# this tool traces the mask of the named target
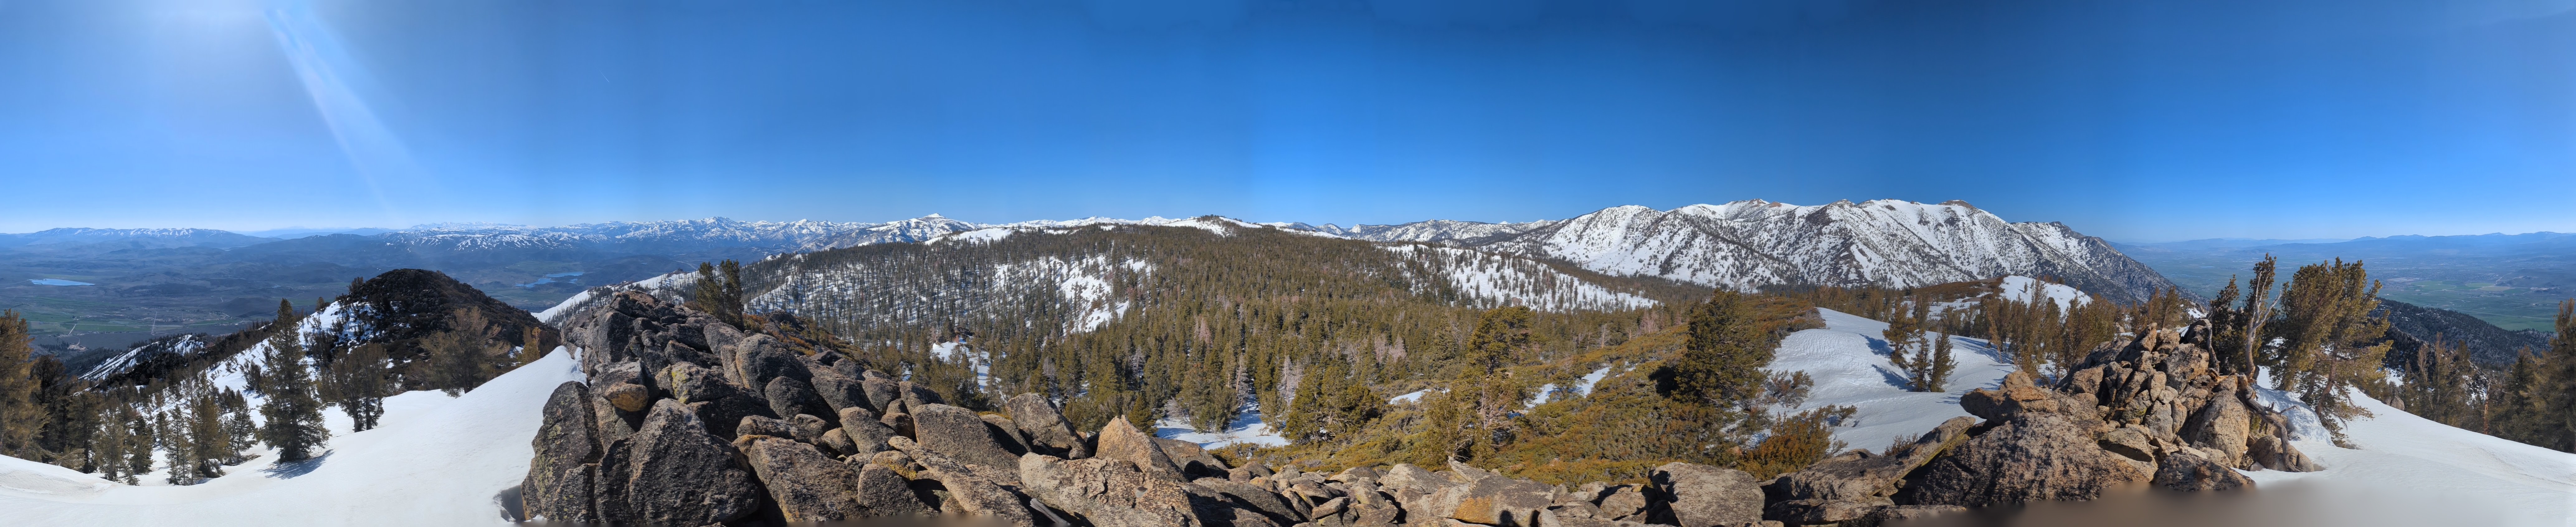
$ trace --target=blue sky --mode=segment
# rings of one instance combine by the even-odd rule
[[[685,2],[92,0],[0,2],[0,183],[15,191],[0,209],[0,233],[68,226],[262,228],[392,226],[453,220],[537,224],[706,217],[880,221],[933,213],[977,221],[1221,214],[1260,221],[1383,223],[1439,218],[1497,221],[1560,218],[1622,203],[1665,207],[1756,198],[1810,205],[1840,199],[1967,200],[2013,221],[2062,221],[2084,232],[2124,240],[2576,231],[2576,0],[2434,2],[2394,0],[2279,1],[1400,0],[1315,2],[1196,0],[860,0],[840,2]]]

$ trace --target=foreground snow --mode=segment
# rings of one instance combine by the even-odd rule
[[[1834,439],[1846,442],[1852,447],[1881,451],[1896,438],[1916,436],[1951,418],[1971,415],[1958,407],[1958,397],[1973,389],[1996,387],[2014,367],[1995,353],[1983,339],[1953,337],[1953,357],[1958,364],[1945,392],[1908,392],[1903,375],[1887,360],[1887,346],[1880,337],[1887,323],[1827,309],[1818,309],[1828,327],[1799,331],[1782,340],[1770,369],[1781,372],[1806,371],[1817,382],[1802,406],[1790,410],[1803,410],[1835,405],[1858,407],[1860,412],[1834,431]]]
[[[2352,420],[2346,431],[2360,450],[2332,446],[2312,412],[2284,393],[2264,389],[2263,399],[2291,417],[2298,447],[2328,469],[2319,472],[2293,473],[2265,470],[2244,473],[2266,488],[2319,490],[2346,497],[2280,501],[2283,507],[2343,507],[2353,505],[2351,496],[2388,496],[2372,504],[2386,507],[2400,500],[2468,515],[2449,518],[2491,516],[2503,525],[2576,526],[2576,456],[2443,425],[2412,415],[2362,395],[2358,400],[2376,416]],[[1799,331],[1783,341],[1771,369],[1779,371],[1807,371],[1817,383],[1801,410],[1837,404],[1858,407],[1856,417],[1835,430],[1834,437],[1852,447],[1881,451],[1896,437],[1919,434],[1950,418],[1969,415],[1957,405],[1959,396],[1972,389],[1996,387],[2012,367],[1996,356],[1982,339],[1954,338],[1959,369],[1947,393],[1904,392],[1895,369],[1886,361],[1882,322],[1820,309],[1828,328]],[[2360,524],[2380,524],[2365,518]]]
[[[12,458],[0,458],[0,510],[8,511],[1,523],[16,525],[447,525],[502,523],[501,495],[524,479],[543,402],[558,383],[582,378],[570,353],[561,348],[533,364],[512,371],[454,399],[432,391],[413,392],[388,399],[381,427],[364,432],[334,435],[324,457],[288,466],[270,466],[268,456],[227,470],[231,474],[193,487],[111,485],[90,475]]]

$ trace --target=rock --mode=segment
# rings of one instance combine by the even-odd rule
[[[798,414],[788,421],[792,433],[791,437],[797,441],[809,444],[820,444],[826,432],[836,429],[819,417],[808,414]]]
[[[621,382],[611,385],[603,394],[603,398],[618,410],[626,412],[639,412],[649,407],[651,400],[649,390],[642,386],[634,383]]]
[[[1304,517],[1282,497],[1253,484],[1210,478],[1202,478],[1192,483],[1226,496],[1240,506],[1262,514],[1274,523],[1285,525],[1296,525]]]
[[[621,411],[607,401],[593,394],[589,407],[593,413],[595,442],[603,451],[609,443],[630,437],[641,424],[644,412],[627,412]]]
[[[623,492],[620,515],[608,517],[617,522],[686,525],[703,525],[746,518],[761,508],[763,496],[759,484],[752,479],[752,471],[742,463],[742,455],[732,445],[708,433],[706,425],[676,400],[656,401],[640,431],[626,443],[628,450],[621,455],[626,466],[615,473],[623,479],[615,484]]]
[[[803,384],[810,384],[811,374],[797,357],[797,353],[789,350],[768,335],[756,334],[744,338],[730,355],[736,358],[736,366],[739,370],[739,382],[746,386],[765,388],[771,380],[781,377],[793,378]],[[720,355],[726,355],[722,350],[718,350]]]
[[[794,436],[793,425],[783,420],[762,416],[746,416],[740,420],[735,428],[737,437],[753,436],[754,435],[785,438],[790,438]]]
[[[2224,465],[2189,452],[2171,452],[2158,460],[2152,481],[2156,486],[2175,491],[2220,491],[2248,489],[2255,485],[2250,479]]]
[[[746,435],[734,443],[742,452],[786,521],[793,522],[835,521],[872,515],[859,501],[861,481],[857,472],[846,465],[833,461],[810,445],[780,438]]]
[[[853,449],[848,452],[852,455],[865,456],[889,450],[888,439],[896,436],[895,431],[880,422],[864,408],[850,408],[842,410],[841,415],[843,426],[841,430],[853,445]]]
[[[1090,457],[1088,449],[1056,407],[1044,397],[1034,392],[1013,397],[1004,406],[1014,421],[1029,439],[1033,451],[1066,459],[1079,459]]]
[[[848,438],[847,434],[843,429],[835,428],[825,433],[818,443],[830,454],[841,456],[850,455],[857,452],[857,444]],[[874,451],[866,453],[873,455]]]
[[[566,522],[594,522],[600,520],[593,508],[592,481],[595,477],[602,449],[596,437],[596,416],[591,405],[593,400],[584,384],[576,380],[559,384],[543,407],[539,430],[531,444],[534,453],[529,471],[521,487],[523,510],[528,514]]]
[[[873,412],[878,409],[868,399],[862,382],[856,379],[844,377],[836,373],[829,375],[816,375],[811,382],[813,391],[836,413],[846,408],[864,408]],[[843,365],[856,361],[842,361]]]
[[[2220,454],[2214,461],[2230,467],[2251,468],[2248,458],[2252,411],[2241,402],[2234,389],[2236,383],[2231,379],[2218,383],[2219,391],[2215,392],[2207,405],[2193,415],[2184,426],[2181,436],[2191,444]]]
[[[804,382],[789,376],[779,376],[768,381],[763,391],[766,405],[774,415],[782,419],[792,420],[794,416],[800,414],[822,416],[831,415],[826,421],[837,421],[837,413],[812,393],[812,389]]]
[[[1209,454],[1196,443],[1177,439],[1155,438],[1154,441],[1177,466],[1185,476],[1194,479],[1202,477],[1224,477],[1228,468],[1222,461]]]
[[[1188,480],[1176,465],[1151,437],[1138,430],[1121,416],[1114,418],[1102,428],[1097,440],[1095,456],[1124,460],[1135,465],[1148,476],[1167,481],[1180,482]]]
[[[732,429],[746,416],[779,417],[770,411],[765,401],[724,380],[717,372],[686,363],[676,363],[664,368],[656,377],[658,384],[670,390],[673,399],[684,404],[706,403],[698,408],[702,412],[701,421],[713,427],[708,430],[717,436],[730,438],[738,434]]]
[[[1658,487],[1671,495],[1670,511],[1680,527],[1709,527],[1762,520],[1764,495],[1759,483],[1748,474],[1739,470],[1676,462],[1657,467],[1648,474]]]
[[[909,486],[909,481],[893,470],[877,464],[864,464],[857,468],[858,484],[854,492],[855,498],[870,514],[878,516],[905,516],[923,514],[934,510],[919,499]]]
[[[587,373],[586,384],[593,387],[594,394],[604,393],[608,390],[604,388],[623,383],[631,383],[648,386],[652,379],[645,374],[649,371],[637,361],[622,361],[611,363],[605,363],[593,368],[584,368]],[[652,395],[648,392],[648,398]],[[638,409],[630,411],[642,411]]]
[[[977,475],[933,467],[920,473],[922,477],[938,481],[953,501],[967,513],[985,517],[1017,527],[1036,527],[1035,517],[1023,501],[995,481]],[[1009,471],[1016,479],[1016,471]]]
[[[994,440],[1014,457],[1024,454],[1029,452],[1025,435],[1012,420],[1002,416],[989,414],[980,414],[979,418],[986,423],[988,433],[993,436]]]
[[[2093,500],[2111,487],[2147,481],[2149,474],[2132,465],[2128,459],[2097,447],[2089,427],[2055,414],[2021,414],[1969,439],[1916,472],[1895,500],[1901,503],[1977,507],[2040,500]]]
[[[2256,435],[2249,443],[2249,455],[2265,468],[2289,472],[2307,472],[2323,470],[2322,466],[2315,463],[2289,443],[2273,435]]]
[[[1859,520],[1879,508],[1894,505],[1891,497],[1898,491],[1906,476],[1943,452],[1964,442],[1973,423],[1972,418],[1960,417],[1946,422],[1913,442],[1899,446],[1884,455],[1867,455],[1865,451],[1846,454],[1818,462],[1805,469],[1783,475],[1765,487],[1774,495],[1762,514],[1763,518],[1797,524],[1821,524]]]
[[[1191,506],[1191,496],[1176,483],[1147,477],[1130,462],[1105,456],[1072,461],[1034,453],[1021,456],[1019,467],[1022,488],[1051,507],[1063,511],[1096,527],[1143,527],[1198,526],[1196,509]]]
[[[1915,520],[1968,511],[1965,507],[1941,505],[1899,505],[1880,508],[1855,523],[1855,527],[1859,525],[1883,525],[1891,522]]]
[[[870,403],[870,409],[881,415],[889,414],[895,412],[894,405],[902,399],[902,390],[899,383],[879,375],[865,377],[861,380],[863,392]],[[864,373],[873,374],[877,373],[871,370]]]
[[[925,386],[908,381],[901,381],[899,385],[901,399],[909,406],[916,407],[928,404],[945,404],[944,399],[936,392]]]
[[[1648,510],[1649,501],[1643,492],[1633,485],[1623,485],[1614,489],[1598,503],[1599,517],[1614,520],[1641,521]]]
[[[984,421],[971,411],[947,405],[931,403],[916,407],[913,417],[915,432],[914,439],[924,447],[970,465],[975,465],[1008,473],[1017,473],[1018,456],[1011,454],[993,438]]]
[[[1483,478],[1470,483],[1446,490],[1455,498],[1438,501],[1428,512],[1437,516],[1477,524],[1501,526],[1532,525],[1537,521],[1537,512],[1545,510],[1552,504],[1553,488],[1530,481],[1497,476]],[[1758,519],[1759,493],[1757,488],[1752,517]],[[1749,486],[1751,477],[1744,476]]]

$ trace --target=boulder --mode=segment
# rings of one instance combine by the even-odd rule
[[[1530,481],[1497,476],[1482,478],[1470,483],[1448,489],[1449,498],[1436,500],[1432,508],[1426,512],[1430,515],[1476,524],[1511,527],[1536,524],[1538,512],[1546,510],[1553,502],[1553,487]],[[1754,508],[1758,511],[1760,497],[1757,489]],[[1750,476],[1744,476],[1749,485]],[[1324,515],[1319,509],[1315,514]],[[1752,516],[1758,519],[1758,512]]]
[[[1739,470],[1677,462],[1663,465],[1650,471],[1649,476],[1662,491],[1669,494],[1671,501],[1668,505],[1676,525],[1683,527],[1705,527],[1762,521],[1764,493],[1760,485],[1751,475]]]
[[[842,426],[841,430],[854,446],[848,453],[858,456],[865,456],[889,450],[888,439],[896,436],[895,431],[880,422],[864,408],[848,408],[841,411]]]
[[[730,438],[737,435],[733,429],[746,416],[780,417],[770,411],[765,401],[726,381],[717,372],[687,363],[676,363],[664,368],[656,376],[657,384],[669,390],[673,399],[682,404],[697,405],[703,422],[714,427],[708,430],[718,436]]]
[[[2254,483],[2249,478],[2222,464],[2190,452],[2179,451],[2166,454],[2158,460],[2151,482],[2156,486],[2175,491],[2222,491],[2254,488]]]
[[[682,525],[704,525],[746,518],[761,509],[763,494],[741,454],[729,443],[711,434],[697,416],[675,400],[656,401],[643,426],[618,455],[625,466],[615,472],[623,510],[608,519],[616,522]]]
[[[735,442],[783,517],[788,522],[836,521],[873,515],[859,501],[861,481],[857,472],[847,465],[834,461],[810,445],[780,438],[746,435]]]
[[[1766,487],[1774,496],[1763,512],[1763,518],[1794,524],[1824,524],[1859,520],[1879,508],[1895,505],[1892,499],[1907,475],[1943,452],[1965,441],[1974,419],[1961,416],[1944,423],[1915,441],[1897,447],[1884,455],[1869,455],[1867,451],[1857,451],[1820,461],[1803,470],[1782,475]]]
[[[737,437],[755,436],[753,435],[786,438],[792,438],[794,434],[793,425],[783,420],[762,416],[747,416],[742,418],[735,428]]]
[[[1035,516],[1022,499],[996,481],[968,472],[934,467],[918,474],[923,478],[936,480],[948,495],[948,500],[943,502],[943,507],[952,501],[966,513],[987,518],[1016,527],[1037,527]],[[1016,478],[1016,471],[1008,471]]]
[[[861,388],[868,401],[870,409],[881,415],[893,413],[895,403],[901,400],[903,391],[899,383],[881,375],[862,377]],[[875,374],[874,370],[868,370],[866,374]]]
[[[2184,426],[2181,436],[2190,444],[2219,454],[2219,458],[2211,460],[2231,467],[2250,468],[2248,454],[2253,411],[2241,402],[2234,389],[2236,383],[2231,380],[2218,384],[2219,391],[2213,394],[2207,405],[2193,415]]]
[[[596,437],[596,416],[591,404],[593,400],[583,382],[567,381],[556,388],[542,409],[540,427],[531,445],[534,452],[529,471],[521,487],[522,506],[525,513],[568,522],[594,522],[599,520],[593,508],[592,481],[595,477],[602,448]]]
[[[1896,499],[1899,503],[1974,507],[2011,504],[2036,500],[2089,500],[2114,487],[2147,481],[2149,474],[2131,464],[2129,459],[2098,447],[2089,426],[2055,414],[2023,414],[1974,436],[1913,474]]]
[[[1622,485],[1613,489],[1598,502],[1598,517],[1611,520],[1634,521],[1642,521],[1649,510],[1650,502],[1642,490],[1633,485]]]
[[[1114,418],[1102,428],[1097,439],[1095,455],[1127,461],[1137,466],[1148,476],[1167,481],[1180,482],[1188,480],[1176,465],[1151,437],[1140,431],[1121,416]]]
[[[809,444],[821,444],[824,435],[835,428],[821,418],[808,414],[799,414],[787,421],[792,432],[791,437],[797,441]]]
[[[595,442],[604,453],[605,446],[613,442],[630,437],[640,425],[645,414],[641,412],[628,412],[620,411],[607,401],[594,394],[589,406],[594,416],[594,424]]]
[[[648,389],[640,385],[628,382],[622,382],[609,385],[601,397],[619,411],[628,412],[640,412],[650,406],[651,397]]]
[[[1013,421],[1004,416],[989,414],[978,415],[987,424],[987,432],[992,435],[994,440],[1015,458],[1030,451],[1028,447],[1025,434],[1016,425]]]
[[[810,384],[811,374],[806,368],[803,362],[797,359],[798,355],[767,335],[755,334],[743,339],[729,355],[718,349],[720,355],[728,355],[735,358],[734,367],[738,369],[737,381],[746,386],[765,388],[772,379],[783,377],[794,378],[800,382]]]
[[[1185,476],[1194,479],[1204,477],[1224,477],[1229,467],[1219,459],[1209,454],[1197,444],[1189,441],[1165,438],[1154,438],[1155,442],[1175,464]]]
[[[1019,457],[1011,454],[995,440],[986,423],[972,411],[942,404],[921,404],[914,409],[914,440],[924,447],[970,465],[976,465],[1009,473],[1015,473]]]
[[[768,381],[763,390],[764,402],[774,415],[783,419],[792,419],[796,415],[830,416],[826,421],[837,421],[837,411],[830,407],[813,394],[813,390],[804,382],[793,377],[779,376]]]
[[[862,381],[835,373],[830,375],[816,375],[811,382],[813,390],[834,413],[849,408],[864,408],[873,412],[878,409],[868,400]],[[842,361],[843,365],[856,361]]]
[[[856,469],[858,474],[858,483],[854,492],[855,498],[870,514],[878,516],[905,516],[925,514],[933,509],[921,501],[911,489],[909,481],[892,469],[872,463],[859,465]]]
[[[1005,409],[1028,438],[1033,451],[1066,459],[1078,459],[1089,457],[1088,449],[1069,423],[1052,403],[1039,394],[1029,393],[1010,398],[1005,405]]]
[[[1122,459],[1103,457],[1069,461],[1033,453],[1021,456],[1019,470],[1023,489],[1052,508],[1063,511],[1095,527],[1197,527],[1198,514],[1191,504],[1192,496],[1178,483],[1147,477],[1131,463]]]
[[[927,404],[945,404],[944,398],[926,386],[909,381],[903,381],[898,384],[900,391],[899,396],[907,405],[916,407]]]

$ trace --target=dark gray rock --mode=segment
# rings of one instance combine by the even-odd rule
[[[1156,437],[1154,441],[1182,472],[1185,476],[1193,479],[1205,477],[1226,477],[1226,473],[1229,468],[1220,460],[1209,454],[1196,443],[1182,440]]]
[[[1122,460],[1136,465],[1147,475],[1161,480],[1177,482],[1188,481],[1178,467],[1151,437],[1138,430],[1122,416],[1114,418],[1104,426],[1096,441],[1095,456]]]
[[[895,404],[902,400],[903,389],[897,381],[878,375],[862,378],[861,387],[869,403],[868,407],[877,414],[883,415],[895,412]],[[877,373],[871,370],[864,373],[873,374]]]
[[[867,397],[864,385],[861,381],[835,373],[830,375],[816,375],[812,381],[812,389],[834,413],[849,408],[864,408],[873,412],[879,409]],[[842,361],[844,365],[855,361]]]
[[[936,392],[925,386],[908,381],[904,381],[898,384],[900,391],[900,396],[907,405],[916,407],[927,404],[945,404],[944,399]]]
[[[2089,500],[2114,487],[2148,481],[2149,475],[2120,456],[2098,446],[2089,426],[2055,414],[2022,414],[1974,436],[1916,472],[1896,498],[1897,503],[1977,507],[2040,500]]]
[[[725,381],[717,372],[687,363],[677,363],[664,368],[657,375],[657,383],[669,390],[673,400],[690,405],[704,404],[698,408],[705,423],[711,426],[709,431],[717,436],[729,438],[736,435],[733,429],[746,416],[780,417],[769,410],[765,400]]]
[[[837,412],[831,408],[817,397],[806,383],[792,377],[780,376],[768,381],[763,391],[766,405],[774,415],[782,419],[790,419],[799,414],[814,415],[818,417],[828,416],[827,422],[837,421]]]
[[[539,430],[531,445],[534,452],[529,471],[520,489],[524,513],[562,521],[589,522],[600,520],[593,508],[592,484],[602,449],[596,437],[596,416],[591,404],[594,399],[581,382],[569,381],[558,385],[544,406]]]
[[[2178,451],[2167,454],[2158,460],[2152,483],[2167,490],[2186,491],[2220,491],[2249,489],[2255,486],[2250,479],[2224,465],[2189,452]]]
[[[841,411],[843,427],[840,429],[854,447],[847,454],[857,456],[866,456],[891,449],[887,441],[896,435],[894,430],[880,422],[864,408],[849,408]]]
[[[920,500],[910,487],[910,482],[891,468],[873,464],[863,464],[857,468],[859,482],[853,493],[857,501],[871,514],[879,517],[920,515],[934,510]]]
[[[737,437],[745,437],[753,435],[786,438],[792,438],[794,434],[793,425],[783,420],[762,416],[746,416],[740,420],[735,429]]]
[[[674,525],[704,525],[746,518],[762,507],[764,494],[740,454],[730,443],[710,434],[698,417],[675,400],[661,400],[651,409],[642,429],[626,443],[631,446],[619,456],[626,466],[615,473],[624,478],[617,487],[623,491],[623,518],[611,517],[612,521]]]
[[[993,436],[994,440],[1015,458],[1030,451],[1027,442],[1025,435],[1009,418],[998,415],[986,414],[979,414],[980,418],[986,423],[988,433]]]

